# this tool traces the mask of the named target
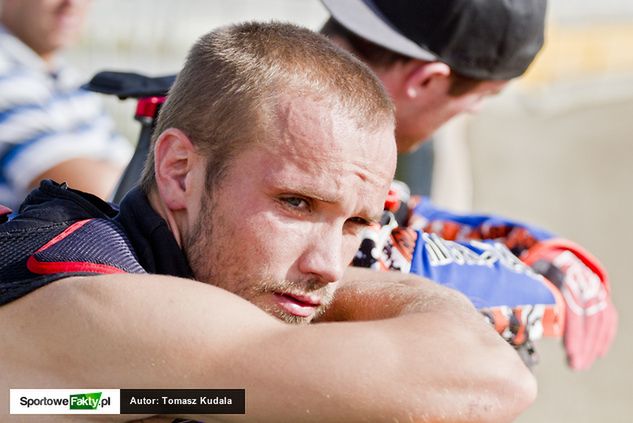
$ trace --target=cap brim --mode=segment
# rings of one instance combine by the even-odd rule
[[[332,16],[337,21],[349,30],[361,37],[388,49],[416,59],[434,61],[438,59],[434,54],[424,49],[404,36],[394,28],[387,22],[381,18],[381,13],[373,4],[370,0],[321,0]]]

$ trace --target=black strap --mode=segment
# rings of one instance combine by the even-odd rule
[[[98,73],[86,84],[81,87],[84,89],[104,94],[115,95],[122,99],[127,98],[137,98],[157,96],[166,96],[169,89],[175,80],[176,75],[172,75],[157,77],[150,77],[134,73],[110,71],[103,71]]]

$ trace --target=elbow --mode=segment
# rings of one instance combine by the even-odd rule
[[[459,363],[459,370],[452,382],[459,390],[458,397],[463,400],[460,415],[466,417],[463,421],[474,422],[511,422],[528,409],[536,399],[537,393],[537,381],[533,374],[523,362],[516,350],[504,341],[498,334],[487,327],[483,327],[478,336],[473,336],[464,344],[458,343],[462,348],[461,360],[457,361],[456,356],[452,363]],[[468,339],[468,335],[462,333],[462,339]]]
[[[480,415],[469,421],[504,422],[511,422],[528,409],[536,399],[537,393],[537,381],[533,374],[524,364],[516,352],[511,347],[498,356],[499,360],[490,361],[497,368],[490,368],[485,378],[480,381],[485,390],[483,396],[478,398],[484,407],[476,407],[481,411]]]
[[[464,396],[463,408],[459,414],[465,422],[507,423],[513,422],[532,405],[536,398],[537,392],[537,385],[535,377],[521,362],[516,368],[506,368],[510,373],[499,373],[495,375],[489,374],[487,378],[480,381],[479,387]]]
[[[404,401],[397,402],[399,409],[390,411],[389,420],[419,422],[484,423],[512,423],[535,401],[537,390],[536,380],[528,370],[528,374],[508,375],[504,378],[494,380],[494,387],[475,386],[458,388],[454,386],[445,387],[442,393],[431,394],[427,391],[422,390],[418,391],[419,396],[408,403]]]
[[[537,381],[533,373],[521,362],[517,365],[517,378],[511,381],[509,389],[511,393],[513,401],[515,405],[515,415],[512,420],[531,406],[536,399],[538,391]]]
[[[426,374],[418,374],[418,378],[407,380],[404,374],[401,380],[406,392],[414,393],[407,401],[394,402],[401,406],[400,412],[407,412],[405,416],[398,415],[398,421],[419,421],[475,423],[507,423],[515,421],[536,399],[537,391],[537,384],[534,376],[511,347],[504,345],[496,351],[489,351],[488,356],[481,356],[474,360],[463,356],[461,361],[456,359],[427,370]],[[410,377],[416,373],[409,372]]]
[[[472,418],[466,421],[505,422],[512,422],[534,402],[538,391],[536,378],[520,357],[516,350],[500,337],[494,330],[481,320],[477,325],[479,329],[464,327],[468,333],[462,333],[460,339],[466,343],[461,344],[462,351],[469,351],[461,363],[468,369],[462,368],[464,375],[469,375],[465,379],[471,381],[471,397],[474,401],[470,403],[468,409],[474,411]],[[463,297],[461,301],[469,301]]]

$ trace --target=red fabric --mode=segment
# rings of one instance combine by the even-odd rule
[[[27,260],[26,265],[29,271],[36,274],[52,274],[70,272],[83,272],[104,274],[125,273],[124,271],[116,267],[107,265],[88,262],[41,262],[34,255],[53,246],[92,220],[93,219],[86,219],[75,223],[41,247],[32,255]]]
[[[553,240],[540,244],[526,254],[525,260],[529,265],[544,260],[556,267],[563,274],[560,289],[566,303],[564,342],[569,366],[577,371],[589,368],[596,359],[605,355],[613,342],[618,324],[618,315],[611,299],[607,274],[596,259],[577,245],[565,240]]]

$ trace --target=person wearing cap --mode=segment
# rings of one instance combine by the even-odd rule
[[[19,206],[28,192],[37,185],[41,179],[51,178],[69,183],[73,186],[107,198],[131,156],[132,148],[126,140],[115,132],[113,121],[106,114],[99,96],[78,88],[82,80],[76,71],[60,59],[60,52],[76,40],[82,27],[89,4],[89,0],[0,0],[0,203],[15,209]]]
[[[343,47],[353,52],[370,66],[383,82],[396,104],[398,152],[403,153],[412,151],[451,118],[462,112],[476,111],[484,98],[500,92],[510,80],[523,74],[542,46],[546,0],[516,0],[510,1],[482,0],[415,1],[403,0],[321,0],[332,16],[321,31]]]
[[[399,153],[413,152],[441,126],[461,112],[476,112],[485,98],[498,93],[513,79],[524,73],[543,45],[547,0],[415,0],[321,0],[331,15],[321,32],[368,64],[381,80],[396,105],[396,139]],[[617,325],[617,314],[611,300],[608,277],[598,260],[579,246],[541,229],[497,216],[457,214],[434,206],[428,199],[411,197],[405,184],[393,185],[391,206],[401,228],[421,230],[443,236],[442,248],[454,241],[483,256],[490,253],[472,245],[471,240],[494,240],[529,264],[540,274],[546,274],[551,294],[527,302],[534,310],[507,306],[481,309],[510,343],[523,345],[545,333],[555,336],[563,331],[569,366],[575,369],[586,369],[599,357],[606,353],[613,340]],[[430,266],[428,257],[420,253],[423,234],[403,236],[401,231],[397,236],[375,233],[368,235],[355,259],[355,265],[385,269],[411,270],[466,292],[472,287],[456,277],[472,280],[472,269],[450,272],[453,276],[442,276]],[[471,292],[470,298],[476,303],[502,289],[504,277],[499,277],[498,286],[485,292]],[[513,292],[507,292],[508,304],[516,300]],[[416,245],[416,250],[402,245],[403,239],[410,245]],[[529,324],[524,317],[529,312],[533,319]],[[394,251],[407,251],[396,259]],[[530,270],[520,270],[521,274],[529,274]],[[548,309],[555,318],[548,318]]]

